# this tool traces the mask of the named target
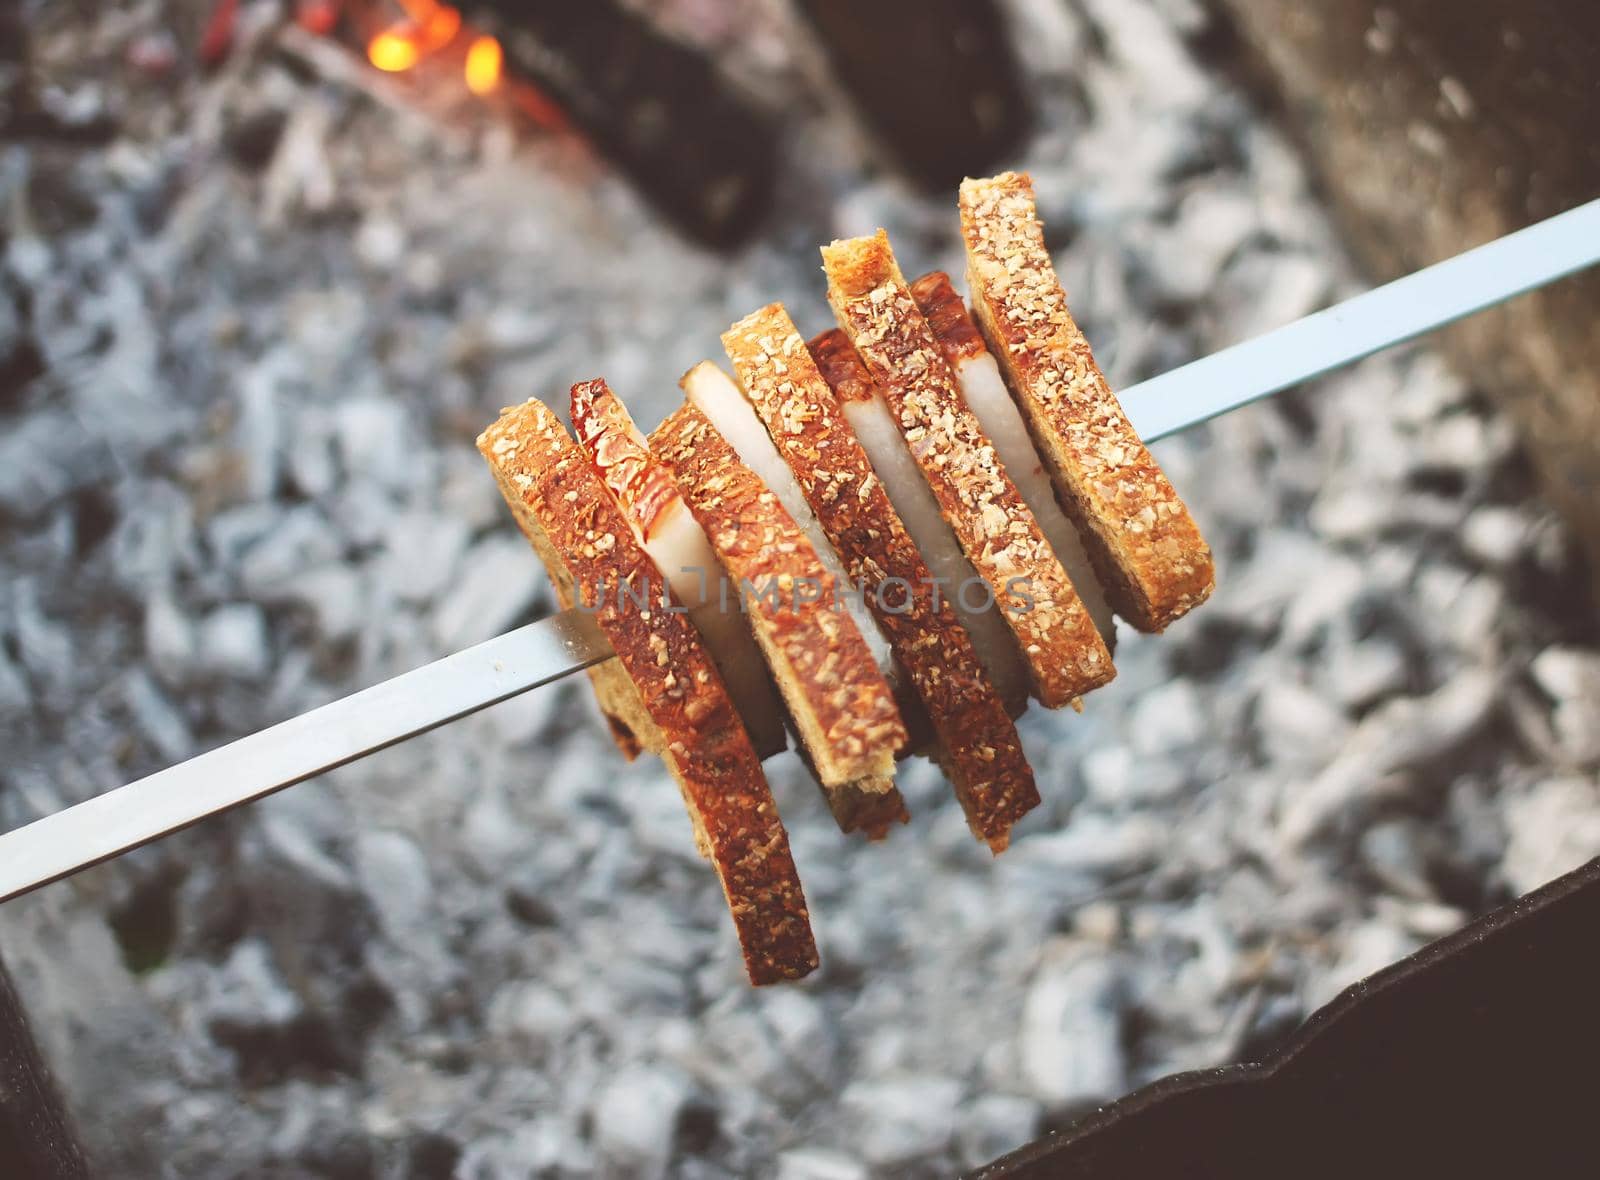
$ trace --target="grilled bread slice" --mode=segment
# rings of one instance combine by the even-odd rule
[[[657,565],[676,599],[686,606],[732,697],[759,756],[764,759],[786,748],[782,707],[749,628],[749,622],[720,584],[721,568],[707,538],[689,510],[669,472],[652,454],[623,402],[600,380],[576,383],[571,390],[571,413],[575,438],[600,475],[643,548]]]
[[[956,378],[963,398],[996,448],[997,454],[1067,573],[1111,653],[1115,651],[1115,627],[1113,614],[1076,526],[1062,509],[1050,477],[1033,445],[1023,416],[1011,398],[998,367],[946,273],[936,270],[911,283],[911,291]]]
[[[989,587],[1021,650],[1034,698],[1047,707],[1076,704],[1080,695],[1109,681],[1115,673],[1110,654],[1079,596],[971,410],[962,402],[954,377],[895,260],[884,232],[835,243],[822,249],[830,304],[877,385],[881,388],[915,458],[968,559]]]
[[[565,606],[581,595],[617,654],[616,666],[634,698],[628,715],[646,745],[659,751],[679,784],[701,847],[716,869],[728,901],[751,981],[758,984],[803,977],[818,963],[807,907],[783,826],[757,756],[697,631],[684,613],[662,609],[642,610],[619,592],[623,585],[646,585],[659,594],[662,576],[633,533],[593,466],[547,406],[532,400],[507,410],[477,440],[511,510],[548,569]]]
[[[650,434],[650,448],[671,470],[722,563],[743,594],[755,634],[795,724],[800,741],[842,828],[857,823],[870,832],[887,824],[860,816],[899,818],[905,809],[892,780],[896,752],[908,739],[890,687],[850,614],[836,605],[837,581],[823,566],[815,548],[763,480],[750,469],[697,405],[687,401]],[[889,796],[882,800],[861,799],[862,795]]]
[[[841,559],[852,582],[866,588],[865,596],[932,724],[937,761],[949,776],[973,831],[997,853],[1006,847],[1013,823],[1040,801],[1034,779],[1011,718],[948,601],[934,598],[933,575],[902,523],[832,391],[781,304],[772,304],[735,323],[721,338],[740,383]]]
[[[1214,587],[1213,558],[1192,517],[1128,421],[1070,313],[1044,241],[1030,177],[1010,172],[988,179],[963,181],[958,202],[968,261],[968,282],[976,317],[1054,479],[1062,504],[1077,524],[1116,612],[1141,631],[1159,632],[1208,597]]]
[[[951,606],[976,647],[990,679],[1012,718],[1022,715],[1028,705],[1028,676],[1012,633],[1000,612],[979,598],[974,602],[958,590],[981,582],[964,554],[896,423],[895,417],[846,335],[835,327],[819,334],[807,343],[808,351],[838,401],[844,417],[869,460],[900,521],[934,580],[934,601]]]

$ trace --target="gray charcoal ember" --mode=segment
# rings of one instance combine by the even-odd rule
[[[311,505],[299,505],[276,515],[270,528],[247,548],[238,560],[237,573],[239,584],[251,596],[266,599],[278,598],[292,589],[296,580],[311,569],[341,559],[345,553],[342,539],[319,509]]]
[[[1348,709],[1364,708],[1400,690],[1405,684],[1407,672],[1405,658],[1397,647],[1377,637],[1357,642],[1337,645],[1328,655],[1325,667],[1325,680],[1337,700]]]
[[[281,526],[282,514],[273,504],[255,503],[237,506],[217,513],[205,523],[204,537],[215,567],[219,567],[231,577],[236,579],[246,553]]]
[[[1548,779],[1509,797],[1505,812],[1508,836],[1500,871],[1509,887],[1518,894],[1530,891],[1600,854],[1600,784],[1592,777],[1573,776]]]
[[[1301,254],[1253,254],[1243,256],[1227,269],[1221,282],[1224,298],[1234,302],[1231,318],[1238,339],[1249,339],[1305,316],[1328,302],[1332,292],[1332,276],[1326,261]]]
[[[1253,629],[1271,629],[1288,607],[1305,590],[1307,569],[1315,569],[1330,560],[1327,550],[1310,537],[1280,528],[1268,528],[1255,536],[1255,548],[1250,560],[1235,568],[1229,578],[1220,580],[1212,599],[1206,605],[1206,616]],[[1251,515],[1259,515],[1259,492],[1255,490],[1256,506]]]
[[[691,1082],[679,1071],[663,1065],[636,1064],[625,1067],[608,1080],[596,1098],[593,1110],[596,1146],[602,1156],[627,1174],[649,1180],[665,1176],[672,1159],[679,1115],[692,1098]]]
[[[1153,816],[1137,812],[1120,817],[1086,810],[1075,816],[1071,825],[1063,829],[1026,834],[1014,840],[1010,859],[1018,871],[1040,871],[1081,875],[1101,878],[1114,878],[1145,868],[1157,860],[1170,835]]]
[[[335,287],[320,289],[297,287],[288,297],[284,326],[304,369],[305,379],[311,388],[325,388],[342,378],[347,382],[340,405],[364,396],[368,398],[382,395],[375,392],[360,394],[348,385],[349,367],[359,359],[360,389],[376,390],[377,373],[372,369],[372,358],[363,348],[358,359],[351,356],[352,342],[368,339],[368,306],[363,290],[355,287]]]
[[[1571,648],[1551,647],[1542,652],[1534,659],[1531,670],[1535,681],[1554,703],[1552,732],[1561,754],[1571,764],[1591,764],[1600,760],[1600,653]]]
[[[1373,588],[1373,575],[1369,565],[1329,551],[1313,567],[1300,569],[1301,589],[1287,606],[1282,623],[1282,641],[1292,649],[1311,640],[1336,621],[1346,618],[1355,607]]]
[[[1105,42],[1110,57],[1119,68],[1117,78],[1125,79],[1151,118],[1168,110],[1185,111],[1203,103],[1212,92],[1212,83],[1182,41],[1177,29],[1153,6],[1143,0],[1085,0],[1084,13]]]
[[[986,1094],[964,1107],[959,1116],[957,1146],[962,1164],[967,1167],[979,1167],[1031,1141],[1038,1135],[1043,1112],[1038,1102],[1025,1097],[1003,1094]]]
[[[434,616],[434,636],[445,649],[453,651],[499,634],[540,601],[546,578],[537,558],[520,536],[494,536],[476,544],[466,556],[463,574],[440,600]]]
[[[1151,237],[1148,264],[1156,293],[1162,298],[1183,303],[1199,302],[1212,291],[1228,261],[1260,226],[1259,206],[1248,191],[1239,186],[1215,184],[1191,191],[1180,203],[1175,223]]]
[[[403,602],[424,603],[433,599],[451,584],[470,541],[469,526],[458,517],[437,512],[414,511],[396,514],[387,529],[378,577],[387,591]]]
[[[1467,916],[1460,908],[1426,900],[1399,902],[1389,898],[1379,898],[1376,912],[1420,941],[1429,942],[1455,932],[1466,922]]]
[[[1133,704],[1127,724],[1131,744],[1136,753],[1149,757],[1185,750],[1203,739],[1208,730],[1205,705],[1193,685],[1186,680],[1174,679],[1144,692]]]
[[[196,669],[199,640],[194,626],[179,607],[169,592],[160,589],[147,600],[143,628],[144,650],[153,670],[169,685],[180,685]]]
[[[1047,0],[1012,0],[1007,5],[1012,23],[1012,39],[1019,57],[1033,76],[1041,78],[1071,78],[1074,64],[1082,60],[1086,33],[1082,16],[1073,8]]]
[[[8,424],[0,433],[0,511],[23,520],[39,517],[55,502],[97,477],[101,451],[93,442],[85,446],[82,429],[74,416],[64,411],[46,410],[29,414],[18,424]]]
[[[346,484],[338,495],[329,498],[325,505],[329,518],[348,542],[358,549],[372,549],[382,543],[397,507],[396,493],[379,483],[361,481]]]
[[[9,239],[5,253],[5,263],[11,274],[23,284],[30,287],[36,286],[46,279],[54,267],[56,255],[49,241],[33,233],[19,233]]]
[[[335,434],[331,416],[319,407],[302,407],[295,408],[290,426],[291,436],[285,447],[283,462],[287,477],[297,491],[314,500],[331,495],[338,486],[341,474],[335,449]]]
[[[1021,1076],[1031,1095],[1050,1109],[1067,1110],[1120,1095],[1126,1088],[1127,1066],[1120,1041],[1119,1016],[1122,982],[1117,963],[1100,948],[1061,943],[1048,947],[1024,998],[1016,1041]]]
[[[211,675],[248,681],[260,680],[269,672],[271,661],[270,639],[266,619],[259,607],[249,603],[234,603],[216,607],[199,622],[196,638],[196,652],[200,667]]]
[[[572,1007],[558,989],[534,980],[518,980],[506,984],[496,991],[488,1005],[488,1029],[498,1037],[513,1038],[517,1043],[537,1053],[543,1053],[561,1044],[574,1018]]]
[[[343,847],[354,828],[347,810],[326,782],[309,783],[266,798],[255,806],[256,825],[265,849],[270,855],[293,869],[297,876],[340,893],[356,893],[355,882]]]
[[[158,588],[170,585],[179,571],[193,568],[199,561],[198,537],[192,506],[179,490],[165,481],[140,482],[119,493],[119,501],[140,503],[140,511],[121,514],[109,543],[113,574],[127,590],[143,597],[160,592]]]
[[[1320,977],[1314,980],[1308,993],[1307,1002],[1309,1007],[1316,1008],[1328,1003],[1344,989],[1391,965],[1415,951],[1419,944],[1418,940],[1392,924],[1375,917],[1340,930],[1337,938],[1338,956]]]
[[[1330,825],[1386,797],[1400,786],[1399,773],[1435,761],[1461,746],[1488,719],[1498,700],[1496,676],[1480,669],[1467,669],[1430,695],[1395,699],[1368,716],[1356,728],[1339,756],[1307,784],[1298,785],[1288,794],[1279,822],[1279,833],[1288,848],[1302,849]]]
[[[0,646],[0,718],[8,722],[21,719],[31,709],[32,695],[24,670],[14,662],[4,648]]]
[[[796,990],[769,990],[758,997],[757,1004],[787,1068],[814,1087],[830,1087],[838,1071],[840,1048],[836,1031],[827,1012],[819,1001],[809,993]]]
[[[74,659],[75,646],[71,630],[62,622],[47,615],[39,581],[23,577],[13,586],[11,598],[11,633],[15,639],[21,663],[30,673],[37,689],[67,689],[75,670]]]
[[[303,1011],[303,1002],[285,982],[275,966],[269,946],[257,939],[251,939],[238,944],[213,978],[215,990],[207,1006],[206,1019],[210,1025],[225,1024],[240,1028],[261,1027],[282,1027],[292,1022]]]
[[[238,415],[234,430],[234,449],[239,461],[241,491],[249,500],[267,500],[278,491],[281,454],[284,448],[283,394],[282,387],[296,372],[295,362],[287,350],[280,348],[270,353],[247,372],[241,380],[238,395]]]
[[[373,483],[392,491],[402,491],[411,486],[418,473],[418,465],[414,458],[416,449],[411,442],[411,429],[405,407],[397,401],[374,397],[365,397],[339,405],[334,412],[336,438],[345,471],[352,480]]]
[[[357,634],[371,619],[375,602],[368,582],[360,568],[342,564],[330,564],[306,572],[294,580],[288,593],[281,596],[280,600],[300,603],[312,612],[318,634],[326,640],[341,640]]]
[[[185,717],[148,675],[136,668],[123,679],[122,690],[124,701],[143,735],[148,739],[165,762],[174,763],[195,753],[195,742]]]
[[[1411,428],[1416,434],[1426,434],[1464,403],[1470,391],[1465,381],[1450,369],[1439,354],[1418,349],[1408,349],[1396,354],[1393,369],[1398,380],[1388,404],[1396,425]]]
[[[356,256],[367,266],[379,271],[390,271],[405,258],[407,243],[405,226],[387,213],[372,213],[363,219],[355,234],[353,248]]]
[[[436,499],[437,510],[447,518],[461,523],[474,533],[509,521],[509,514],[492,478],[486,478],[486,468],[480,456],[466,448],[450,449],[441,456],[440,463],[443,472]]]
[[[1393,489],[1369,483],[1351,481],[1330,487],[1321,494],[1311,508],[1308,519],[1320,535],[1331,541],[1358,541],[1388,526],[1399,509]]]
[[[1449,416],[1432,424],[1418,435],[1413,460],[1414,467],[1425,469],[1476,470],[1503,460],[1515,444],[1510,423],[1503,419],[1489,420],[1475,414],[1462,413]]]
[[[1255,720],[1262,748],[1274,763],[1285,766],[1326,763],[1342,746],[1351,727],[1343,711],[1322,695],[1289,678],[1275,678],[1263,684],[1257,697]]]
[[[1520,509],[1497,505],[1487,505],[1475,509],[1469,514],[1462,528],[1461,540],[1468,554],[1487,566],[1503,568],[1522,554],[1529,544],[1532,525],[1526,513]]]
[[[880,1169],[904,1166],[942,1154],[952,1140],[963,1087],[955,1078],[932,1075],[915,1075],[854,1082],[842,1092],[839,1102],[847,1123],[847,1135],[866,1162]]]
[[[1494,641],[1495,625],[1504,612],[1504,591],[1496,580],[1450,565],[1436,565],[1420,571],[1415,582],[1418,616],[1459,651],[1482,654]]]
[[[334,202],[338,189],[333,165],[327,155],[327,141],[334,114],[324,101],[301,102],[290,116],[277,143],[277,149],[264,177],[262,188],[262,211],[265,222],[270,225],[284,225],[299,209],[314,213],[327,210]]]
[[[1434,891],[1428,879],[1426,862],[1415,827],[1409,821],[1395,820],[1376,825],[1363,833],[1360,842],[1360,851],[1365,864],[1387,888],[1401,896],[1421,901],[1434,900]]]
[[[433,903],[434,889],[427,860],[423,852],[411,838],[399,832],[369,829],[358,832],[354,839],[354,861],[360,882],[375,910],[381,927],[391,940],[402,946],[417,939],[427,941],[435,914]]]
[[[850,1156],[828,1148],[799,1147],[780,1153],[777,1157],[776,1180],[869,1180],[869,1172],[865,1164]]]
[[[550,686],[544,689],[528,692],[500,703],[483,712],[482,721],[495,741],[505,746],[523,746],[536,745],[545,739],[552,719],[556,717],[563,703],[563,690]],[[654,794],[648,789],[640,794]],[[674,799],[681,809],[681,800]]]

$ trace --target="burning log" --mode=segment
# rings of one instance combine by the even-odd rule
[[[473,23],[498,37],[508,74],[524,78],[553,99],[569,119],[636,185],[644,196],[685,234],[712,247],[732,246],[750,230],[768,206],[776,171],[777,130],[771,120],[738,94],[705,55],[662,34],[641,17],[608,0],[592,0],[583,4],[528,4],[515,0],[481,0],[468,10]]]

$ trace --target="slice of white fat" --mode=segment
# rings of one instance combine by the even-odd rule
[[[1025,707],[1029,691],[1027,675],[1013,633],[990,599],[988,609],[970,609],[965,601],[975,601],[981,608],[988,597],[968,590],[964,597],[960,588],[979,585],[979,575],[961,551],[957,538],[944,520],[936,500],[880,392],[872,398],[844,401],[842,407],[891,503],[935,579],[940,596],[951,605],[974,643],[995,687],[1014,715]]]
[[[749,627],[734,596],[722,593],[723,569],[707,537],[680,497],[667,504],[641,543],[708,646],[759,756],[763,759],[786,749],[787,741],[781,704]]]
[[[771,440],[763,423],[730,374],[712,362],[701,362],[686,375],[682,385],[691,402],[709,419],[743,462],[763,481],[813,544],[824,568],[844,590],[844,605],[855,622],[881,672],[895,685],[899,678],[888,643],[859,593],[855,590],[838,555],[809,506],[792,471]]]
[[[1112,611],[1075,525],[1059,507],[1051,479],[1034,445],[1021,412],[1012,399],[993,356],[987,353],[963,359],[956,369],[962,395],[994,447],[995,452],[1065,570],[1108,649],[1115,649],[1115,626]]]

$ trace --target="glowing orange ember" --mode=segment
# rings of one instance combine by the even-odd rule
[[[377,34],[368,45],[368,57],[374,67],[386,72],[400,72],[412,68],[421,56],[419,47],[409,34],[403,30],[391,29]]]
[[[435,7],[422,19],[414,18],[422,50],[430,52],[447,44],[455,37],[461,26],[461,16],[458,10],[452,7],[440,5]]]
[[[503,58],[502,49],[498,40],[491,36],[484,35],[476,38],[469,48],[465,63],[465,79],[467,87],[476,95],[488,95],[498,86],[502,71]]]

